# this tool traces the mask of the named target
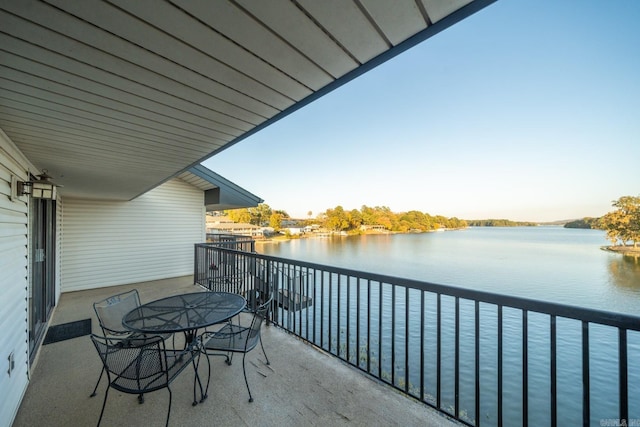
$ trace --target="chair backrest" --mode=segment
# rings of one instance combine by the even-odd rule
[[[272,300],[273,296],[273,287],[261,280],[256,280],[256,284],[255,288],[248,290],[245,295],[247,302],[247,310],[253,312],[257,311],[260,306],[264,305]]]
[[[140,306],[140,298],[137,290],[134,289],[130,291],[114,295],[93,304],[94,309],[101,327],[105,335],[116,335],[131,333],[122,326],[122,318],[130,311]]]
[[[169,381],[167,364],[163,338],[159,336],[141,339],[136,339],[104,337],[92,334],[91,338],[94,345],[108,374],[110,384],[125,392],[132,393],[141,393],[166,387]]]
[[[260,338],[260,334],[261,326],[269,311],[272,303],[272,298],[269,299],[256,308],[253,312],[253,317],[250,328],[245,345],[245,351],[251,350],[257,343]]]

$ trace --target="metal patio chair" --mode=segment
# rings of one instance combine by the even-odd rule
[[[108,383],[98,423],[100,425],[106,405],[109,389],[113,388],[121,392],[140,395],[165,388],[169,391],[169,401],[166,424],[168,426],[170,416],[172,395],[170,385],[177,376],[193,361],[194,357],[199,357],[199,351],[181,350],[166,350],[163,336],[145,337],[141,339],[104,337],[92,334],[91,339],[101,359],[104,369],[107,373]]]
[[[93,305],[99,324],[104,336],[108,338],[113,337],[118,338],[143,339],[147,337],[145,334],[137,333],[131,331],[124,328],[122,324],[122,318],[129,312],[141,305],[138,291],[135,289],[129,291],[113,295],[95,303]],[[94,397],[105,370],[103,367],[97,382],[90,397]],[[162,334],[161,337],[165,340],[172,336],[172,334]],[[143,403],[143,397],[142,394],[138,396],[139,403]]]
[[[223,292],[227,292],[241,294],[243,283],[246,279],[246,272],[234,265],[230,265],[221,263],[218,264],[212,263],[209,268],[208,281],[208,289],[212,291]]]
[[[266,283],[262,280],[256,279],[254,283],[254,287],[247,290],[243,293],[243,295],[247,301],[247,307],[244,312],[252,312],[256,311],[259,306],[264,305],[273,298],[273,289],[271,285]]]
[[[246,372],[246,354],[255,348],[259,342],[266,360],[266,365],[270,364],[269,360],[264,349],[261,337],[261,326],[270,308],[272,302],[272,298],[269,299],[252,311],[248,310],[243,313],[251,313],[250,321],[242,320],[247,316],[238,315],[238,324],[230,323],[226,323],[220,330],[213,332],[206,332],[201,335],[202,351],[206,354],[209,368],[209,377],[207,381],[205,396],[208,391],[211,370],[209,356],[225,356],[227,365],[232,365],[233,353],[243,353],[243,372],[245,381],[249,395],[249,402],[253,402],[253,398],[251,392]]]

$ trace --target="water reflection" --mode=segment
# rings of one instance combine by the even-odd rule
[[[629,255],[625,254],[620,256],[611,258],[608,268],[610,276],[610,282],[616,286],[627,290],[636,291],[640,291],[640,256],[636,255]]]

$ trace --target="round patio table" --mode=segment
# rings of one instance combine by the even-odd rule
[[[177,333],[182,331],[185,335],[185,351],[194,352],[200,352],[200,345],[198,337],[198,329],[224,322],[241,312],[246,306],[246,299],[237,294],[225,292],[211,292],[210,291],[182,294],[163,298],[137,307],[123,317],[122,323],[124,327],[135,332],[150,334]],[[202,384],[198,374],[198,362],[193,358],[193,363],[195,375],[194,388],[194,405],[198,404],[195,397],[196,383],[200,387],[201,403],[208,397],[203,391]]]
[[[132,331],[148,334],[157,334],[183,332],[189,345],[197,335],[198,329],[223,322],[240,313],[246,306],[246,299],[237,294],[225,292],[201,292],[182,294],[168,297],[153,301],[136,308],[124,316],[122,323],[124,327]]]

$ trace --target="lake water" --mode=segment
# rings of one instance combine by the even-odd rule
[[[272,244],[257,244],[258,252],[279,257],[449,285],[628,314],[640,315],[640,259],[604,251],[599,248],[608,244],[603,231],[549,227],[480,227],[448,232],[300,239]],[[598,425],[605,420],[617,418],[617,331],[592,325],[590,329],[591,405],[591,425]],[[581,362],[581,324],[576,321],[558,318],[558,425],[580,425],[582,414]],[[529,425],[549,425],[550,414],[549,345],[548,317],[531,313],[529,317]],[[521,313],[505,309],[503,327],[504,397],[504,417],[505,425],[522,425],[522,401],[516,397],[522,395]],[[496,340],[493,334],[481,334],[481,425],[497,425]],[[473,414],[474,373],[472,324],[464,326],[473,311],[473,305],[462,302],[461,313],[468,312],[469,316],[461,317],[460,407]],[[441,395],[443,402],[454,402],[454,385],[449,379],[453,370],[453,329],[446,319],[451,319],[451,308],[443,303],[443,381]],[[640,364],[632,362],[640,352],[640,333],[629,333],[629,418],[640,422]],[[482,312],[481,330],[495,331],[497,321],[494,310]],[[436,354],[425,354],[426,365],[432,372],[436,370]],[[435,395],[436,387],[432,375],[425,386]],[[433,335],[436,329],[426,332]]]
[[[604,231],[550,227],[474,227],[463,230],[420,234],[370,235],[343,237],[298,239],[279,243],[257,245],[257,251],[264,254],[334,266],[498,293],[624,313],[640,315],[640,259],[601,250],[608,243]]]

